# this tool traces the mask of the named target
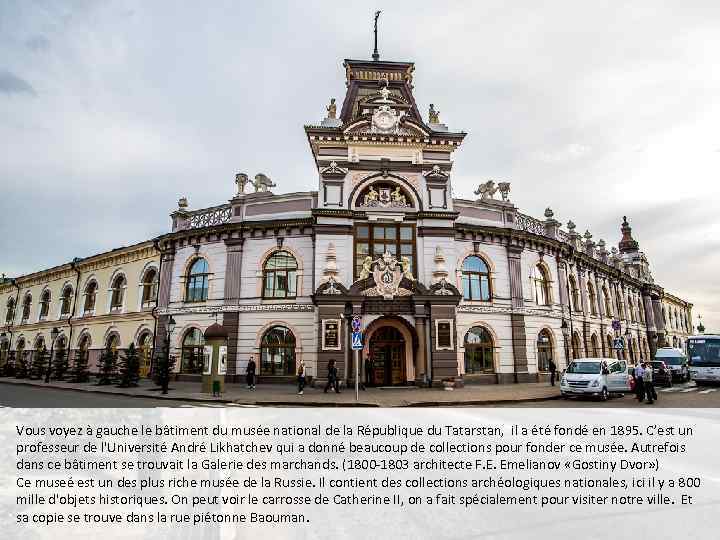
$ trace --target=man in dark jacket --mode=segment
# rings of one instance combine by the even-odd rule
[[[331,359],[328,364],[328,381],[323,392],[327,393],[328,389],[333,388],[336,393],[340,393],[339,388],[338,376],[338,372],[335,361],[334,359]]]
[[[251,356],[247,365],[246,372],[247,388],[254,390],[255,388],[255,382],[256,364],[253,356]]]
[[[549,363],[548,365],[550,373],[550,381],[552,386],[555,386],[556,374],[556,366],[552,359],[549,359]]]

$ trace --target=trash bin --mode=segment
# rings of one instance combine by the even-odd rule
[[[215,379],[212,383],[212,392],[214,396],[219,396],[220,394],[220,381]]]

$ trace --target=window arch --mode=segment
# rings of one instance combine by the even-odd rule
[[[16,361],[20,362],[24,361],[25,357],[26,342],[24,338],[20,336],[16,345]]]
[[[263,298],[269,299],[278,298],[295,298],[297,294],[297,274],[298,266],[295,257],[289,252],[285,250],[279,250],[272,253],[265,262],[263,269]]]
[[[32,298],[31,293],[27,293],[24,298],[22,311],[21,324],[26,324],[30,317]]]
[[[536,264],[533,268],[533,276],[535,299],[536,305],[550,305],[551,301],[550,288],[550,282],[547,271],[543,264]]]
[[[572,355],[573,359],[579,359],[582,355],[582,349],[581,342],[579,334],[575,332],[572,337]]]
[[[0,367],[3,367],[7,363],[9,354],[9,344],[10,346],[9,340],[5,339],[0,340]]]
[[[635,307],[633,301],[632,297],[628,294],[628,308],[630,320],[633,323],[637,322],[636,321]]]
[[[124,303],[125,292],[127,285],[127,281],[124,274],[118,274],[113,280],[111,287],[111,295],[110,312],[117,312],[122,310]]]
[[[615,317],[619,320],[623,318],[626,319],[628,318],[623,314],[623,304],[621,295],[619,291],[616,291],[616,297],[617,317]]]
[[[494,345],[492,336],[488,330],[482,326],[476,326],[471,328],[466,334],[464,340],[465,374],[484,373],[495,373],[494,358]]]
[[[12,324],[15,318],[15,298],[9,298],[6,305],[6,317],[5,319],[7,325]]]
[[[89,354],[91,342],[90,336],[87,332],[82,334],[78,342],[78,350],[76,354],[76,363],[85,363],[86,366],[89,361]]]
[[[637,305],[639,320],[642,324],[646,323],[645,317],[645,313],[644,304],[642,297],[639,296],[637,299]]]
[[[613,355],[613,336],[609,333],[606,337],[606,342],[608,354],[606,355],[611,356]]]
[[[181,350],[181,373],[198,374],[202,373],[203,367],[204,345],[204,339],[203,332],[196,328],[191,328],[185,334],[182,341]]]
[[[537,367],[538,371],[545,372],[550,371],[549,366],[551,360],[553,360],[553,346],[552,335],[548,329],[542,329],[538,335],[537,342],[537,357],[538,365]]]
[[[62,316],[69,315],[71,310],[73,289],[70,285],[66,285],[61,294],[61,298],[60,315]]]
[[[208,300],[209,267],[207,261],[203,258],[198,258],[192,262],[187,276],[185,302],[202,302]]]
[[[580,294],[578,285],[574,275],[570,275],[569,278],[570,290],[572,306],[572,310],[576,312],[582,311],[582,308],[580,300]]]
[[[590,309],[590,314],[596,317],[598,313],[597,304],[597,297],[595,292],[595,288],[592,282],[588,280],[587,284],[589,305]]]
[[[119,352],[120,346],[120,340],[119,336],[116,332],[112,332],[107,338],[105,347],[108,352],[113,355],[113,357],[117,360]]]
[[[89,314],[93,314],[95,310],[98,286],[96,281],[92,279],[87,285],[85,291],[84,313]]]
[[[260,369],[262,374],[271,375],[294,375],[296,367],[295,349],[296,347],[296,339],[291,330],[283,326],[274,326],[267,330],[263,336],[261,342],[261,362]]]
[[[154,267],[150,267],[145,272],[142,278],[142,285],[141,302],[142,307],[151,307],[155,302],[157,297],[158,285],[158,270]]]
[[[601,348],[600,343],[596,334],[592,334],[591,338],[591,342],[592,350],[593,357],[600,357],[602,356],[602,352]]]
[[[602,290],[605,310],[605,315],[608,317],[612,317],[613,315],[612,305],[609,293],[606,286],[603,286]]]
[[[46,319],[48,315],[51,301],[51,294],[50,290],[46,289],[41,293],[38,320],[42,321]]]
[[[464,260],[462,268],[462,274],[463,296],[465,300],[471,300],[490,301],[492,296],[489,266],[484,259],[476,255],[471,255]]]

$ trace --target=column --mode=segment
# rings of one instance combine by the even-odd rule
[[[529,382],[527,354],[527,340],[523,309],[524,305],[522,285],[521,256],[523,248],[519,246],[507,245],[511,299],[513,312],[511,314],[511,329],[514,364],[513,377],[513,382]],[[509,382],[502,380],[502,374],[498,373],[498,382]]]
[[[415,370],[415,382],[416,386],[421,386],[425,384],[426,376],[426,322],[425,305],[415,305],[415,323],[418,339],[418,345],[414,360]],[[452,328],[455,333],[454,339],[457,339],[457,328]]]

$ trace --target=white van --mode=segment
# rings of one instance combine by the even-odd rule
[[[687,357],[683,351],[679,349],[671,347],[657,348],[655,360],[659,361],[663,361],[668,369],[671,370],[673,380],[679,380],[682,382],[690,381],[690,372],[688,366],[688,361]]]
[[[631,391],[630,382],[631,377],[627,373],[627,365],[625,361],[611,358],[581,358],[572,361],[562,376],[560,383],[561,395],[565,398],[572,396],[589,396],[598,397],[603,401],[607,400],[610,393],[623,393]]]

